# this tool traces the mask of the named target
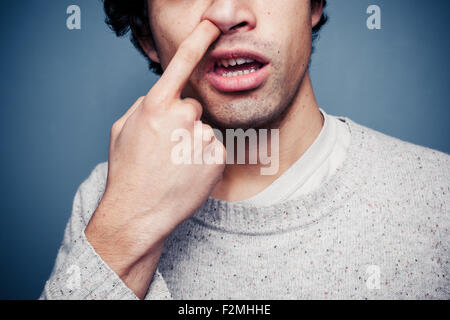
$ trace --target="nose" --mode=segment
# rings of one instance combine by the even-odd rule
[[[256,16],[249,6],[247,0],[215,0],[205,12],[202,18],[209,20],[217,26],[221,30],[223,35],[232,34],[232,33],[249,31],[256,27]]]

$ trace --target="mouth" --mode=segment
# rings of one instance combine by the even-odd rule
[[[252,90],[261,86],[269,76],[270,65],[268,60],[264,57],[258,54],[252,52],[240,50],[234,50],[232,51],[216,51],[211,54],[211,59],[209,68],[206,77],[210,84],[217,90],[223,92],[235,92]]]

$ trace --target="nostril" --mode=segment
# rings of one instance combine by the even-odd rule
[[[231,30],[235,30],[239,28],[243,27],[247,25],[247,22],[243,22],[241,23],[236,25],[229,29]]]

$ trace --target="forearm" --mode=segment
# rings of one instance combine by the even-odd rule
[[[138,298],[143,299],[147,292],[151,281],[157,268],[158,262],[165,242],[166,236],[162,235],[155,231],[152,232],[152,226],[156,225],[147,218],[143,221],[136,220],[126,221],[117,218],[125,216],[115,212],[112,205],[106,211],[104,205],[100,205],[94,214],[85,231],[86,237],[92,246],[102,259],[135,294]]]

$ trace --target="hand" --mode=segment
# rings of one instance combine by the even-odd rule
[[[223,164],[174,164],[171,158],[172,150],[176,142],[171,141],[172,132],[177,129],[185,129],[193,135],[195,121],[199,121],[202,113],[202,107],[199,102],[191,98],[181,99],[181,93],[192,73],[210,46],[220,34],[220,30],[209,21],[202,21],[180,46],[162,76],[145,97],[141,97],[111,128],[108,174],[105,193],[85,232],[89,241],[96,251],[123,280],[139,295],[145,294],[147,288],[140,285],[147,272],[152,276],[165,240],[170,233],[181,223],[192,215],[206,200],[223,173],[226,154],[223,144],[215,138],[211,127],[203,123],[203,135],[211,138],[203,142],[203,150],[212,148],[223,155]]]

